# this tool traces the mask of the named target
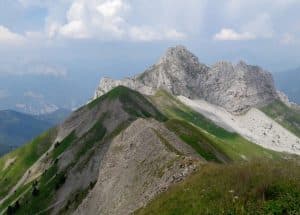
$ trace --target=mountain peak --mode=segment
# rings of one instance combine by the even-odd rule
[[[161,57],[158,63],[158,64],[169,63],[167,62],[176,63],[183,62],[190,63],[194,65],[199,64],[199,61],[197,57],[192,53],[184,46],[182,45],[177,45],[179,46],[172,47],[167,49],[166,53]]]
[[[237,63],[237,65],[242,66],[248,66],[248,65],[245,61],[241,60]]]
[[[237,64],[225,61],[221,61],[215,64],[210,68],[204,64],[199,63],[198,58],[185,47],[180,45],[168,49],[158,62],[141,74],[137,76],[120,80],[104,79],[100,84],[95,94],[95,99],[117,86],[122,85],[138,91],[144,94],[151,95],[155,94],[157,90],[162,89],[176,96],[180,95],[194,99],[203,99],[213,104],[218,105],[233,113],[239,114],[248,110],[252,107],[259,107],[270,103],[278,98],[272,75],[259,67],[248,65],[242,61]]]
[[[187,54],[191,54],[191,53],[185,46],[181,45],[176,45],[178,46],[171,47],[167,49],[166,54],[167,55],[171,56],[174,55]]]

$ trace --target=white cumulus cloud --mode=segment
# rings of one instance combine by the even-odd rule
[[[215,40],[224,41],[231,41],[248,40],[252,40],[256,38],[257,37],[253,34],[249,32],[242,32],[240,33],[235,31],[235,30],[228,28],[222,28],[221,31],[216,34],[215,34],[214,38]]]
[[[65,20],[59,19],[49,18],[46,28],[47,33],[50,38],[61,37],[65,38],[80,39],[116,40],[144,41],[163,40],[177,40],[186,38],[186,34],[169,25],[164,25],[152,23],[144,24],[136,24],[129,18],[131,12],[137,12],[131,2],[126,0],[74,0],[67,8],[65,12]]]
[[[263,13],[258,15],[252,20],[251,20],[244,24],[240,27],[241,31],[237,31],[231,28],[222,28],[218,33],[214,35],[214,39],[224,41],[229,40],[233,41],[246,40],[252,40],[262,38],[266,39],[267,38],[272,38],[274,34],[273,25],[272,21],[269,14],[265,13]]]
[[[124,12],[125,13],[129,6],[122,0],[74,0],[66,11],[66,22],[62,23],[50,21],[50,23],[48,26],[48,34],[50,37],[57,36],[61,36],[67,38],[79,39],[96,38],[100,39],[115,38],[120,38],[124,32],[124,28],[125,22],[122,16]]]
[[[22,35],[20,35],[11,31],[7,28],[4,26],[0,25],[0,43],[7,45],[17,45],[22,43],[26,40],[25,39]]]

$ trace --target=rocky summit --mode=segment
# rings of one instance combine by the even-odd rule
[[[210,67],[200,62],[197,57],[183,46],[177,46],[168,49],[165,54],[159,60],[159,61],[144,72],[136,76],[119,80],[114,80],[110,78],[102,78],[93,98],[97,98],[117,86],[122,85],[138,91],[147,95],[153,95],[158,89],[162,89],[176,96],[180,95],[194,99],[204,99],[209,102],[222,107],[228,111],[235,114],[239,114],[248,110],[252,107],[262,107],[274,101],[278,98],[273,79],[270,73],[257,66],[252,66],[242,62],[235,65],[229,62],[219,62]]]

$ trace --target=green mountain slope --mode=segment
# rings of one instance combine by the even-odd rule
[[[5,111],[0,111],[0,155],[1,155],[19,147],[23,144],[31,140],[38,135],[50,128],[53,124],[47,121],[38,119],[33,116],[13,111],[7,110],[3,110]]]
[[[234,209],[229,199],[229,194],[221,195],[228,188],[239,190],[240,199],[247,202],[249,194],[249,203],[262,200],[251,193],[257,190],[263,189],[262,185],[270,186],[277,181],[280,186],[273,188],[280,189],[278,194],[298,195],[298,179],[299,174],[278,171],[286,165],[276,169],[271,169],[265,172],[267,165],[276,166],[286,155],[262,148],[246,140],[237,134],[226,131],[180,102],[175,98],[162,90],[152,97],[146,97],[137,92],[125,87],[119,86],[102,96],[74,112],[60,125],[43,134],[30,143],[0,158],[0,213],[19,214],[129,214],[140,208],[147,207],[136,213],[157,214],[181,214],[185,211],[191,214],[200,209],[211,199],[211,207],[224,201],[226,211]],[[210,189],[210,185],[215,192],[202,191],[212,199],[199,198],[199,192],[206,187]],[[286,202],[279,198],[274,207]],[[262,158],[262,165],[252,162]],[[288,209],[298,209],[293,204]],[[170,190],[156,198],[160,193],[167,191],[170,186]],[[291,186],[296,187],[294,192],[290,191]],[[237,206],[237,213],[240,209],[242,203]],[[173,202],[177,206],[172,210]],[[235,182],[241,179],[241,184]],[[296,165],[293,169],[298,170]],[[262,205],[261,210],[265,210]]]
[[[229,132],[222,128],[216,125],[211,121],[207,119],[199,113],[194,111],[190,108],[186,106],[174,97],[164,91],[158,91],[155,96],[152,96],[151,99],[156,106],[168,117],[171,119],[178,119],[185,122],[191,123],[194,128],[189,130],[194,130],[197,135],[202,135],[205,140],[209,140],[212,147],[217,148],[221,152],[228,158],[232,160],[254,160],[259,157],[278,158],[280,157],[279,153],[269,150],[263,148],[255,144],[250,142],[242,137],[238,134]],[[177,129],[180,131],[183,129]]]
[[[54,140],[55,135],[56,133],[55,129],[52,129],[38,137],[30,143],[25,145],[22,147],[6,155],[0,159],[0,198],[5,197],[14,186],[21,178],[26,171],[48,150]]]
[[[299,137],[300,137],[300,110],[297,110],[289,107],[280,101],[276,101],[266,106],[261,109],[262,111],[284,127],[286,128]]]
[[[58,127],[36,139],[31,143],[1,158],[0,163],[0,185],[1,189],[0,196],[1,201],[0,212],[6,210],[11,210],[19,214],[34,214],[38,212],[47,213],[52,210],[57,202],[63,203],[59,210],[69,211],[73,207],[78,205],[97,181],[97,174],[101,158],[97,158],[97,153],[105,153],[106,145],[123,130],[138,118],[148,118],[150,117],[159,121],[165,121],[167,118],[158,111],[145,97],[138,93],[127,88],[122,87],[118,87],[105,95],[74,112],[69,118],[64,125]],[[66,192],[63,202],[56,198],[59,192],[63,186],[74,186]],[[77,172],[80,183],[76,185],[72,185],[71,175]],[[67,133],[60,141],[54,141],[61,133]],[[95,167],[91,170],[85,168],[92,163]],[[86,178],[84,171],[89,171],[90,177]],[[82,128],[81,126],[88,126],[88,128]],[[86,129],[86,133],[81,131]],[[18,208],[19,203],[22,207]],[[94,159],[98,159],[95,163]]]

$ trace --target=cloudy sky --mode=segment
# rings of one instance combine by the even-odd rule
[[[300,56],[300,0],[219,0],[215,1],[203,0],[58,0],[0,0],[0,99],[8,99],[10,95],[17,92],[11,92],[13,83],[14,90],[19,89],[18,94],[25,96],[23,91],[33,92],[37,95],[37,99],[54,98],[64,101],[67,95],[78,95],[78,101],[67,101],[71,103],[82,102],[92,94],[101,76],[110,76],[118,78],[140,72],[157,60],[167,47],[182,43],[199,57],[200,61],[211,64],[219,60],[229,60],[235,62],[242,59],[249,63],[259,65],[273,72],[288,70],[300,66],[299,60]],[[56,96],[50,95],[49,91],[55,92]]]

